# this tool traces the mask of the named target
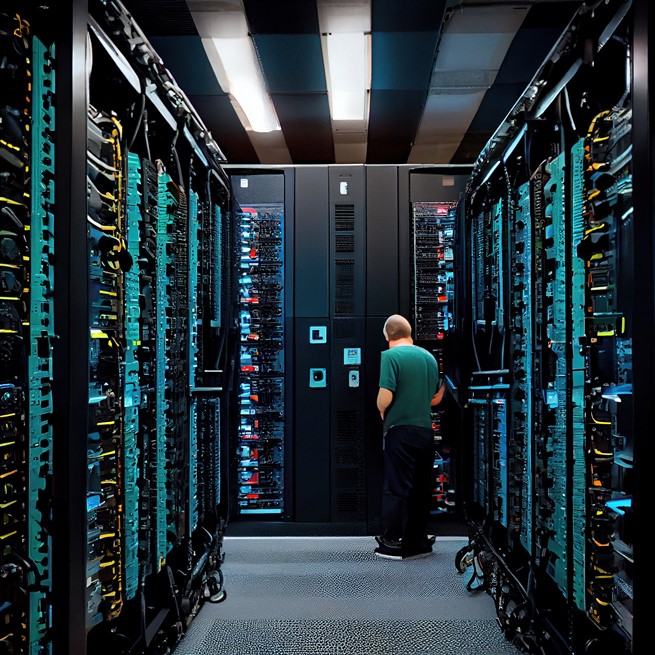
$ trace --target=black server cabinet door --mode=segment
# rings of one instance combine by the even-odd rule
[[[295,520],[299,522],[328,522],[330,518],[330,377],[329,373],[330,363],[329,341],[331,334],[329,323],[329,251],[328,172],[326,167],[301,168],[296,169],[294,252],[295,277],[294,282],[294,338],[295,350],[294,373],[294,496]]]
[[[364,362],[366,269],[365,227],[365,188],[366,176],[364,167],[333,167],[329,169],[330,267],[330,316],[332,325],[330,386],[331,520],[338,522],[358,522],[366,520],[366,506],[364,430]]]

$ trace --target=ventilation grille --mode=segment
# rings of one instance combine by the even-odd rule
[[[335,281],[337,285],[354,285],[354,260],[348,259],[339,259],[335,261]]]
[[[335,315],[353,315],[355,312],[355,303],[352,301],[337,301],[335,304]]]
[[[354,231],[355,223],[355,212],[354,205],[350,204],[336,204],[334,212],[334,223],[335,231],[339,232],[344,231]]]
[[[335,462],[337,466],[350,466],[357,462],[359,455],[358,449],[353,447],[351,448],[341,448],[335,455]]]
[[[334,315],[351,315],[355,313],[354,292],[354,260],[335,260],[335,300]]]
[[[336,511],[343,514],[360,513],[362,510],[361,505],[362,505],[360,493],[338,493],[336,499]]]
[[[365,490],[362,440],[363,428],[361,411],[336,411],[336,425],[335,446],[333,456],[333,464],[335,471],[335,512],[343,518],[359,518],[364,510]]]
[[[355,248],[355,239],[354,235],[350,234],[339,234],[335,236],[335,252],[354,252]]]

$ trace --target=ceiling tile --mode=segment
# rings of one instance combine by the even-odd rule
[[[371,90],[371,107],[369,121],[369,144],[367,150],[367,164],[396,164],[406,162],[417,130],[426,96],[425,90],[402,90],[398,91],[382,90]]]
[[[317,164],[334,163],[334,149],[327,93],[323,94],[273,94],[272,98],[289,151],[294,162],[302,164]]]
[[[392,33],[382,33],[374,32],[372,38],[372,89],[378,90],[401,89],[423,89],[426,93],[431,75],[436,51],[438,33],[434,32]]]
[[[320,38],[318,34],[312,35],[297,34],[255,35],[253,39],[262,67],[269,93],[282,93],[293,92],[310,93],[314,92],[325,93],[327,89]],[[290,65],[290,62],[302,62],[302,65]]]
[[[287,146],[283,132],[279,129],[268,133],[248,132],[253,147],[261,164],[288,164],[293,162]]]
[[[437,61],[437,69],[442,70],[497,70],[501,65],[514,37],[514,33],[508,32],[493,32],[485,34],[473,33],[464,34],[460,33],[454,34],[445,33],[439,45],[439,51]]]
[[[485,95],[485,90],[474,93],[462,94],[432,95],[428,98],[422,118],[419,132],[424,139],[433,139],[445,135],[458,133],[462,135],[467,130]]]
[[[242,0],[252,35],[273,34],[318,34],[318,14],[316,4],[313,0],[284,0],[284,2],[277,2],[270,0]]]
[[[414,145],[408,158],[408,163],[421,164],[439,164],[448,165],[459,146],[461,140],[458,135],[453,141],[441,140],[436,143],[418,145]]]
[[[475,116],[471,122],[469,130],[480,131],[495,130],[503,121],[525,89],[525,84],[502,84],[496,83],[486,93]]]
[[[152,37],[151,43],[182,90],[188,95],[223,95],[223,92],[217,80],[207,56],[201,40],[198,36],[162,36]]]
[[[413,0],[409,3],[392,0],[372,0],[372,31],[377,32],[412,32],[419,31],[438,32],[441,28],[446,4],[445,0]]]

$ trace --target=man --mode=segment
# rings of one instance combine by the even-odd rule
[[[383,420],[384,458],[384,476],[381,519],[384,532],[377,539],[379,545],[375,550],[375,555],[393,559],[406,559],[429,555],[432,550],[432,541],[427,534],[433,484],[434,445],[431,415],[431,408],[442,401],[445,385],[441,383],[436,359],[430,352],[413,344],[411,324],[402,316],[396,314],[388,317],[382,330],[390,348],[382,353],[377,407]]]

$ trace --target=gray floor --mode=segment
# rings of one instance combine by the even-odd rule
[[[430,556],[419,560],[396,561],[377,558],[373,553],[374,537],[226,537],[224,544],[225,560],[223,568],[227,598],[220,604],[205,604],[174,651],[174,655],[515,655],[521,652],[506,641],[498,626],[492,599],[484,592],[472,593],[466,590],[470,569],[462,575],[455,570],[455,553],[468,542],[460,537],[438,539]]]

